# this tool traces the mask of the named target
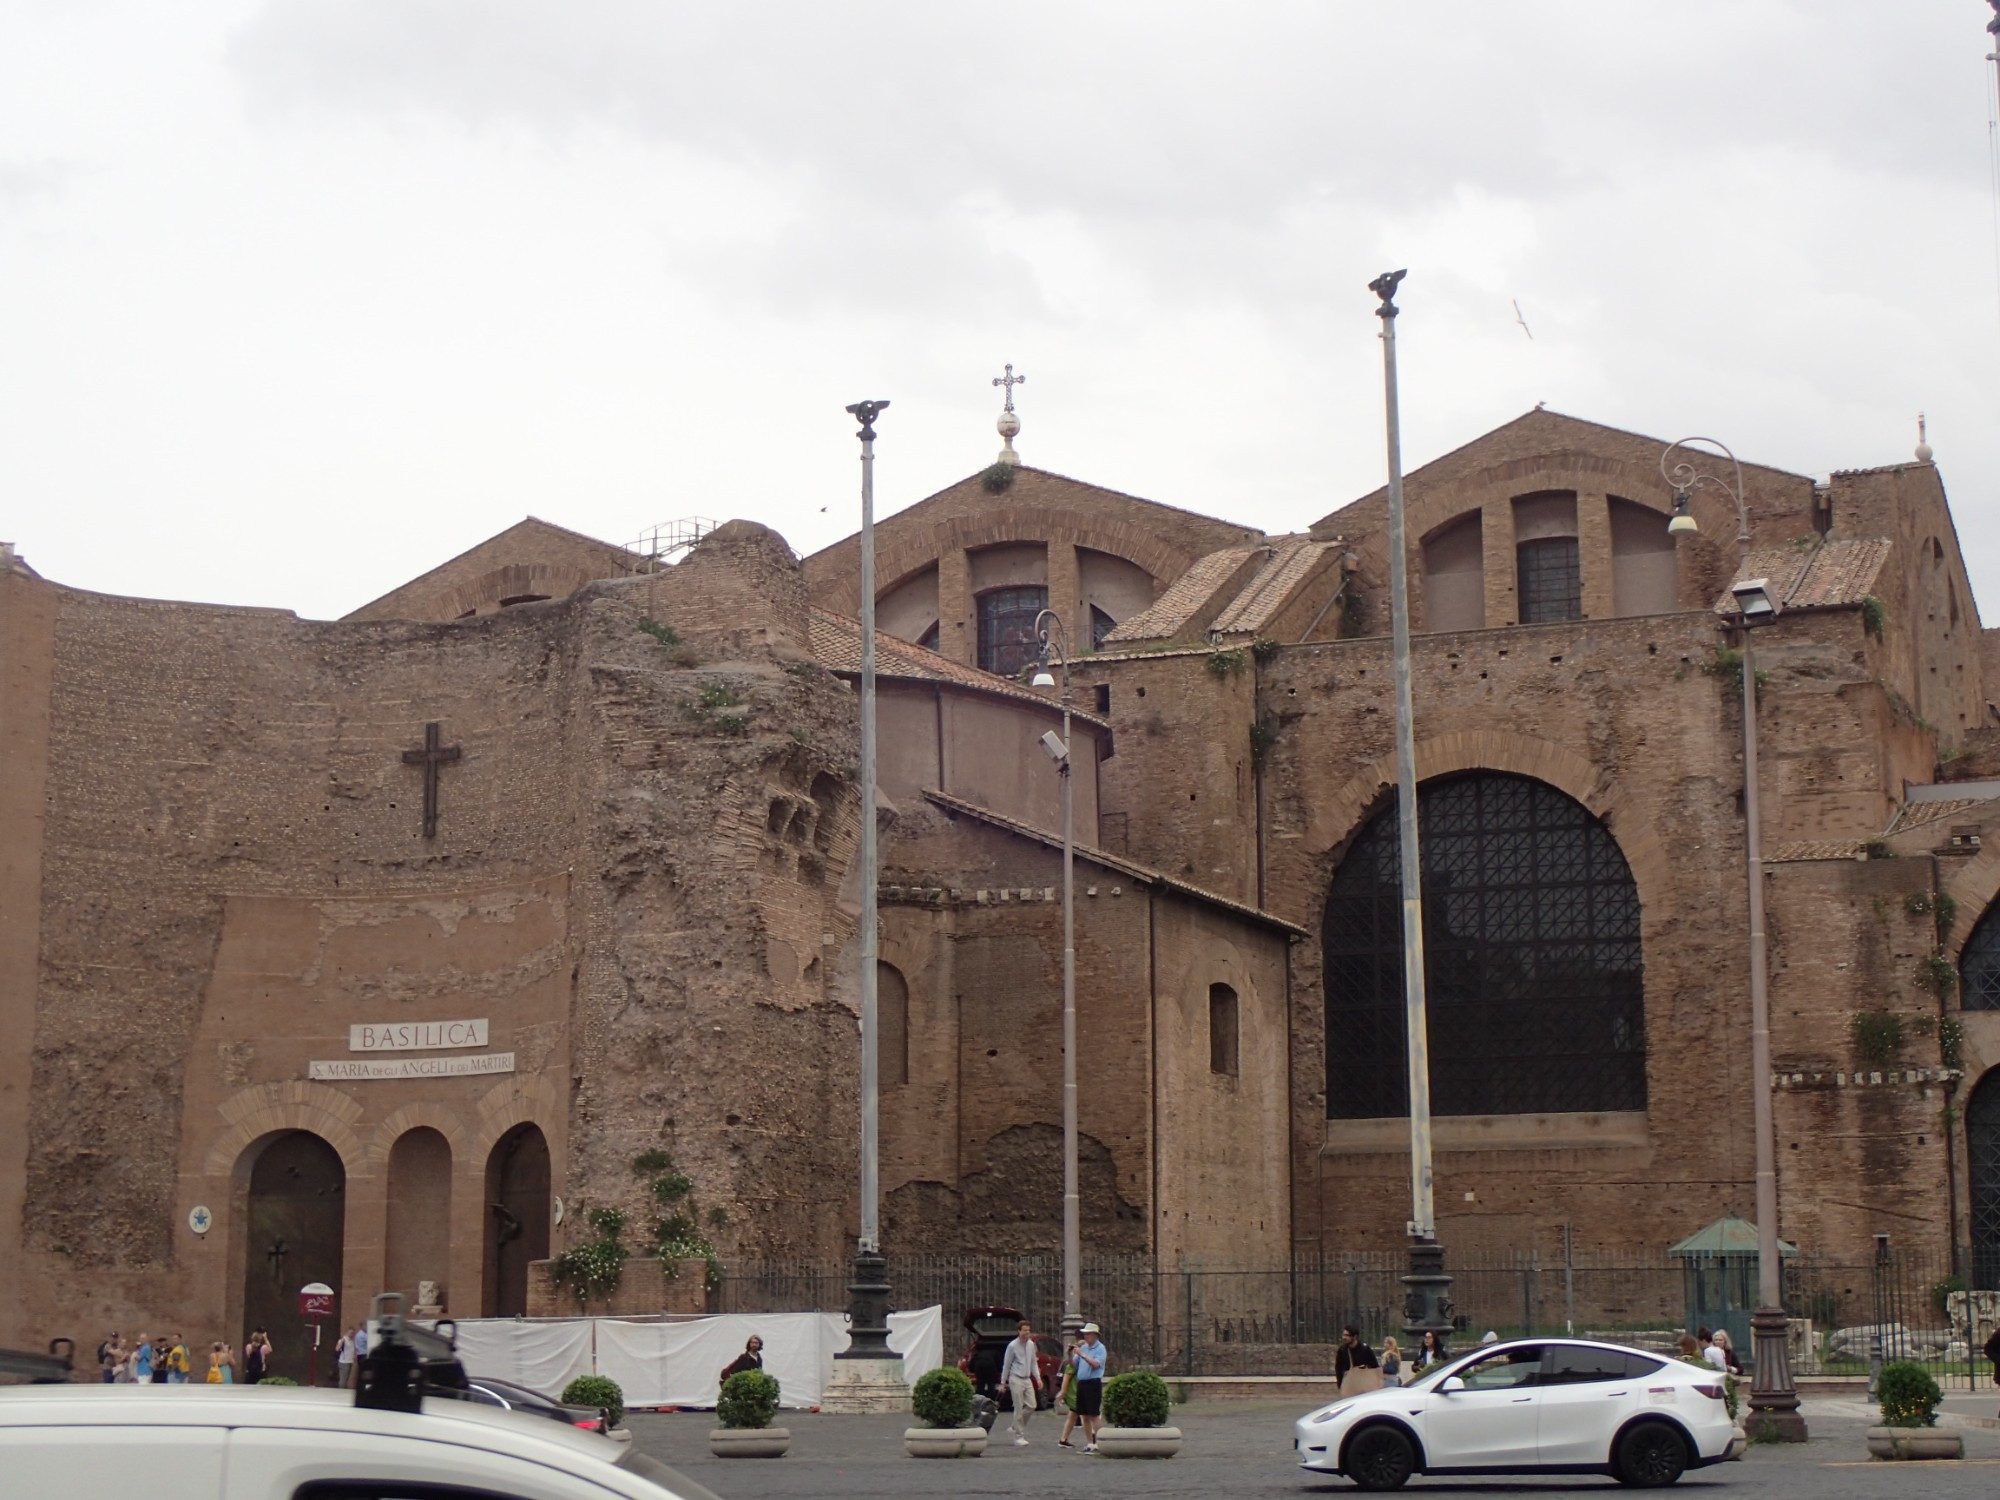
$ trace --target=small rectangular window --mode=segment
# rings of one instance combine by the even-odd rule
[[[1237,993],[1229,985],[1218,983],[1210,985],[1209,1006],[1211,1057],[1211,1073],[1236,1077],[1239,1072],[1239,1013]]]
[[[1095,701],[1095,711],[1102,716],[1109,716],[1111,709],[1111,686],[1107,683],[1096,685],[1094,689]]]
[[[1517,549],[1518,571],[1518,620],[1523,624],[1574,620],[1582,617],[1579,547],[1576,537],[1554,537],[1521,543]]]

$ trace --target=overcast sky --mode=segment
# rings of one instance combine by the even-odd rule
[[[684,515],[760,519],[808,553],[857,525],[858,448],[845,404],[883,396],[877,505],[888,514],[991,462],[1002,364],[1016,364],[1025,462],[1274,530],[1298,528],[1383,481],[1379,344],[1367,280],[1407,265],[1399,332],[1406,461],[1412,468],[1541,402],[1663,438],[1712,433],[1747,459],[1814,474],[1906,459],[1925,411],[1981,601],[2000,624],[2000,275],[1989,129],[1993,82],[1980,0],[1531,0],[1485,5],[1317,3],[669,3],[657,0],[0,0],[0,533],[47,577],[89,589],[343,614],[530,513],[617,542]]]

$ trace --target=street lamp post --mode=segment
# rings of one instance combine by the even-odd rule
[[[860,1194],[858,1242],[850,1293],[850,1346],[835,1357],[855,1362],[850,1387],[899,1368],[899,1358],[887,1347],[889,1288],[879,1229],[879,1147],[878,884],[876,752],[873,466],[874,421],[890,402],[876,399],[845,408],[858,421],[862,463],[860,563],[861,665],[860,728],[860,821],[861,909],[859,921],[860,1069]],[[879,1389],[853,1392],[848,1409],[861,1409],[882,1399]],[[899,1376],[874,1379],[874,1385],[894,1384]]]
[[[1410,1120],[1412,1213],[1407,1225],[1410,1244],[1405,1285],[1404,1332],[1418,1349],[1424,1332],[1434,1332],[1441,1344],[1452,1328],[1451,1278],[1444,1272],[1444,1251],[1435,1238],[1433,1156],[1419,826],[1415,762],[1403,476],[1401,468],[1399,400],[1395,348],[1396,293],[1405,271],[1384,272],[1368,286],[1378,296],[1384,364],[1393,671],[1396,700],[1396,740],[1406,1042]]]
[[[1046,608],[1036,618],[1035,631],[1039,646],[1039,665],[1031,684],[1040,689],[1057,685],[1049,669],[1052,657],[1061,669],[1061,718],[1060,746],[1051,745],[1044,735],[1043,748],[1056,763],[1062,787],[1063,911],[1063,1159],[1062,1323],[1066,1340],[1074,1341],[1082,1325],[1080,1310],[1080,1202],[1078,1172],[1077,1034],[1074,931],[1072,734],[1071,727],[1072,692],[1067,634],[1059,615]]]
[[[1762,579],[1744,579],[1734,582],[1741,642],[1745,833],[1752,1039],[1753,1122],[1759,1282],[1758,1307],[1752,1318],[1754,1375],[1745,1430],[1752,1436],[1804,1442],[1807,1432],[1788,1359],[1789,1320],[1784,1310],[1778,1226],[1767,967],[1758,793],[1757,687],[1751,630],[1776,618],[1781,602]],[[1668,446],[1660,460],[1661,474],[1675,490],[1675,510],[1667,528],[1672,535],[1692,534],[1700,529],[1691,511],[1691,492],[1705,485],[1726,494],[1737,508],[1739,572],[1749,556],[1751,537],[1740,464],[1727,446],[1711,438],[1689,437]],[[1734,482],[1702,471],[1692,459],[1727,457]],[[1700,444],[1719,451],[1713,455],[1688,444]]]

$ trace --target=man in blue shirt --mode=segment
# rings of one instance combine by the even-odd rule
[[[1096,1437],[1101,1426],[1103,1384],[1108,1351],[1101,1341],[1099,1326],[1093,1322],[1083,1325],[1075,1356],[1075,1379],[1076,1409],[1081,1419],[1086,1440],[1084,1453],[1097,1452]]]

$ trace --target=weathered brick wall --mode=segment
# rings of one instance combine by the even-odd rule
[[[563,599],[590,580],[624,577],[640,570],[641,560],[625,549],[531,517],[345,616],[351,621],[396,619],[446,621],[498,611],[502,600],[531,594],[551,599]]]
[[[213,609],[54,591],[41,927],[24,1236],[0,1248],[12,1287],[7,1336],[170,1319],[229,1333],[229,1192],[210,1181],[260,1129],[306,1125],[331,1138],[348,1163],[350,1261],[359,1279],[382,1250],[380,1228],[356,1219],[398,1129],[432,1122],[470,1144],[454,1166],[477,1234],[484,1144],[518,1117],[543,1125],[564,1197],[637,1206],[631,1156],[664,1143],[728,1220],[714,1232],[729,1252],[834,1254],[852,1225],[853,1006],[826,983],[854,927],[835,899],[854,846],[853,695],[808,662],[803,581],[784,543],[760,528],[736,526],[663,576],[594,585],[574,598],[453,624],[304,622],[278,612]],[[522,1049],[526,1071],[510,1079],[306,1085],[283,1049],[193,1048],[231,903],[247,921],[241,951],[295,949],[290,925],[359,905],[444,914],[497,889],[567,876],[567,924],[536,955],[560,1046]],[[421,925],[316,982],[343,1005],[408,1003],[426,1020],[457,1012],[486,963],[480,941],[442,967],[424,967]],[[442,771],[438,837],[421,838],[419,773],[400,759],[433,719],[464,758]],[[299,1004],[290,978],[228,1022],[247,1043],[285,1028],[255,1008]],[[218,1225],[202,1243],[184,1225],[195,1194],[215,1192]],[[222,1098],[224,1119],[189,1115],[190,1090]],[[15,677],[7,712],[34,711],[31,680]],[[678,650],[639,629],[648,615],[682,632]],[[782,942],[799,961],[775,978],[768,960]],[[8,804],[10,846],[31,811]],[[455,1311],[474,1294],[455,1272]]]

